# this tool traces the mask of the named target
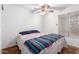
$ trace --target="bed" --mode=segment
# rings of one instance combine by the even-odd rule
[[[51,33],[30,33],[32,34],[23,35],[19,34],[17,38],[17,44],[19,48],[20,49],[22,54],[36,54],[34,53],[30,50],[29,50],[28,46],[24,45],[24,43],[28,41],[34,39],[32,38],[36,38],[44,36],[49,34]],[[60,38],[54,42],[49,46],[41,50],[38,54],[58,54],[56,53],[61,52],[61,50],[63,47],[67,47],[67,45],[64,37],[62,37]],[[56,35],[57,35],[57,34],[56,33]]]

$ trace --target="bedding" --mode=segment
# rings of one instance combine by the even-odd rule
[[[28,40],[26,40],[24,44],[26,44],[24,45],[28,47],[31,52],[32,50],[32,53],[36,54],[41,53],[39,52],[48,47],[54,42],[62,37],[63,37],[63,36],[55,34],[47,34],[49,35],[40,36],[42,37],[35,38]]]
[[[57,34],[55,35],[55,34],[53,35],[53,34],[49,34],[49,33],[32,33],[27,35],[18,35],[18,37],[17,37],[17,44],[18,44],[20,50],[21,50],[21,53],[23,53],[24,54],[25,53],[25,54],[33,54],[35,52],[31,50],[27,45],[24,45],[24,43],[30,40],[34,39],[35,40],[36,38],[42,38],[45,39],[44,41],[46,40],[45,38],[47,38],[47,40],[49,39],[49,35],[51,39],[50,39],[50,41],[46,41],[49,42],[49,45],[46,45],[46,47],[44,48],[43,49],[41,48],[40,52],[38,52],[39,54],[50,54],[50,53],[53,53],[56,54],[57,52],[60,52],[62,48],[67,46],[64,37],[60,36],[60,35],[58,35]],[[52,38],[52,35],[53,35],[54,37]],[[52,43],[51,43],[51,40],[52,40]],[[54,40],[55,42],[53,42]],[[44,42],[42,44],[44,44]],[[52,44],[52,43],[54,43]],[[56,35],[57,35],[57,36]],[[58,37],[59,36],[59,37]],[[38,40],[38,39],[37,39]],[[46,43],[45,43],[46,44]],[[30,49],[30,50],[29,49]]]

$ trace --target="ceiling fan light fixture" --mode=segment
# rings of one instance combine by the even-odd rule
[[[40,12],[40,15],[45,15],[47,13],[45,12]]]
[[[42,5],[38,8],[36,9],[35,7],[35,12],[39,13],[43,15],[47,14],[51,12],[52,13],[55,11],[53,10],[61,11],[65,9],[66,9],[64,5],[64,7],[60,5],[61,6],[55,5],[55,8],[54,5],[42,4],[44,5]]]

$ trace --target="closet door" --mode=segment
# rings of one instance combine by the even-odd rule
[[[68,24],[69,26],[69,19],[68,21],[69,17],[68,14],[62,14],[64,15],[59,15],[59,21],[58,19],[59,27],[58,25],[59,29],[59,34],[61,35],[68,36],[69,32],[68,33],[69,28]]]
[[[70,13],[69,16],[69,36],[72,37],[79,37],[79,12],[72,12],[74,13]]]

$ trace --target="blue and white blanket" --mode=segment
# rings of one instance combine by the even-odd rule
[[[41,36],[37,38],[35,38],[25,41],[24,45],[27,46],[32,53],[37,54],[39,53],[44,49],[48,47],[56,41],[62,37],[63,37],[63,36],[56,34],[49,34],[47,35]]]

